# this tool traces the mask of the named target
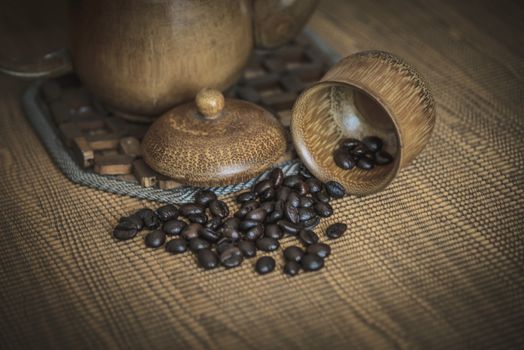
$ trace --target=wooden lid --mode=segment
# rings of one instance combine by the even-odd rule
[[[197,95],[195,101],[177,107],[167,112],[154,122],[143,139],[142,146],[144,160],[153,169],[182,183],[199,186],[215,186],[237,183],[253,177],[272,165],[285,152],[286,144],[283,128],[269,112],[258,106],[247,102],[234,99],[225,99],[220,91],[212,89],[203,89]]]

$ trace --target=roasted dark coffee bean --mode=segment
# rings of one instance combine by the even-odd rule
[[[171,220],[164,223],[162,228],[165,233],[169,235],[180,235],[182,231],[187,225],[185,222],[178,220]]]
[[[134,214],[143,220],[144,220],[146,216],[155,215],[154,211],[151,209],[147,208],[143,208],[139,210]]]
[[[188,204],[184,204],[180,206],[179,210],[179,214],[182,216],[187,218],[188,216],[192,215],[201,214],[205,213],[205,207],[199,204],[189,203]]]
[[[281,227],[276,224],[270,224],[266,226],[264,232],[264,236],[272,238],[278,240],[282,238],[284,234],[284,233]]]
[[[191,239],[189,243],[190,250],[194,252],[197,252],[198,250],[205,249],[209,248],[210,246],[209,242],[203,239],[196,237],[198,238]]]
[[[316,216],[316,213],[314,209],[310,208],[299,208],[298,211],[299,216],[299,220],[300,222],[304,222],[311,219]]]
[[[275,207],[275,202],[273,201],[268,201],[270,202],[265,202],[260,205],[260,209],[261,208],[265,210],[267,214],[269,214],[274,211]]]
[[[209,228],[205,227],[201,227],[198,233],[200,238],[204,239],[210,242],[217,242],[220,238],[221,237],[219,233]]]
[[[364,156],[359,159],[357,163],[357,167],[364,170],[370,170],[374,168],[374,160],[366,156]]]
[[[173,205],[169,204],[161,207],[156,210],[156,214],[161,221],[165,222],[167,221],[176,219],[178,216],[178,208]]]
[[[251,241],[242,240],[238,243],[238,247],[246,258],[248,258],[256,256],[256,248],[255,243]]]
[[[286,204],[286,207],[284,213],[285,213],[285,217],[291,222],[297,224],[300,220],[299,216],[299,212],[297,208],[291,205],[292,204],[288,201]]]
[[[208,220],[207,215],[203,214],[194,214],[196,215],[191,215],[187,217],[188,220],[194,223],[204,224],[207,223]]]
[[[243,254],[239,248],[234,246],[229,246],[231,247],[228,247],[221,253],[219,258],[222,265],[227,268],[232,268],[238,266],[242,263],[243,259]]]
[[[301,196],[297,193],[293,191],[289,194],[287,199],[286,204],[290,204],[292,206],[296,208],[298,208],[300,205]]]
[[[285,247],[283,254],[286,261],[300,262],[303,256],[304,256],[304,252],[300,247],[296,246],[290,246],[286,248]]]
[[[335,181],[330,181],[325,184],[325,186],[326,190],[329,196],[333,198],[343,198],[346,193],[346,192],[343,186],[339,183]]]
[[[222,224],[222,219],[218,217],[215,217],[211,219],[205,224],[205,227],[209,228],[213,230],[217,230]]]
[[[140,230],[143,228],[144,224],[142,219],[136,215],[130,215],[132,216],[124,217],[120,218],[119,223],[121,227],[121,228],[128,227],[137,228],[135,229]]]
[[[315,254],[306,254],[302,257],[301,262],[301,267],[306,271],[315,271],[319,270],[323,267],[324,263],[324,260],[317,255]]]
[[[284,175],[281,169],[280,168],[276,168],[272,170],[269,177],[272,183],[272,186],[276,188],[282,185],[284,179]]]
[[[259,224],[247,230],[244,235],[244,238],[247,240],[255,241],[256,240],[264,234],[264,226],[261,224]]]
[[[242,220],[239,225],[239,229],[242,231],[246,231],[260,224],[258,221],[250,220]]]
[[[298,183],[302,181],[299,175],[292,175],[290,176],[286,176],[283,183],[284,185],[291,188],[295,187]]]
[[[236,199],[237,203],[241,204],[256,199],[256,197],[255,193],[251,192],[245,192],[240,194],[236,197]]]
[[[280,245],[278,241],[272,238],[268,237],[262,237],[257,240],[256,241],[256,247],[260,250],[267,252],[269,252],[274,251],[278,249]]]
[[[229,211],[228,207],[226,203],[220,200],[214,200],[209,203],[209,209],[212,214],[216,217],[225,218],[229,215]]]
[[[187,249],[188,245],[186,240],[182,238],[175,238],[171,240],[166,243],[165,247],[166,251],[173,254],[179,254],[183,253],[188,250]]]
[[[309,170],[306,168],[304,164],[300,164],[299,171],[299,175],[304,179],[308,179],[313,177]]]
[[[246,220],[252,220],[256,221],[263,222],[267,214],[266,210],[263,208],[258,208],[254,210],[246,214],[247,215],[243,218]]]
[[[314,217],[308,220],[303,222],[302,224],[305,229],[312,229],[316,227],[320,222],[320,218],[317,216]]]
[[[195,203],[196,203],[205,207],[207,207],[211,201],[216,200],[217,198],[216,194],[213,192],[209,190],[202,190],[195,195]]]
[[[328,217],[332,215],[333,214],[333,210],[330,204],[328,203],[317,202],[314,207],[318,215],[322,217]]]
[[[386,165],[392,162],[393,161],[393,157],[388,153],[384,151],[379,151],[375,153],[375,162],[376,164],[381,166]]]
[[[272,181],[268,179],[258,182],[253,188],[253,192],[258,195],[260,195],[265,191],[272,187]]]
[[[151,230],[157,229],[160,225],[160,221],[156,214],[152,211],[147,211],[143,213],[142,219],[145,227]]]
[[[306,252],[309,254],[313,254],[318,256],[323,259],[329,256],[331,252],[331,247],[328,245],[324,243],[316,243],[307,247]]]
[[[272,200],[274,199],[276,195],[276,191],[275,189],[271,187],[266,190],[259,195],[259,199],[263,202],[267,201]]]
[[[344,149],[348,150],[348,151],[353,149],[362,143],[357,139],[351,138],[347,138],[342,140],[339,143],[339,147]]]
[[[240,231],[237,229],[229,227],[225,227],[227,228],[223,228],[223,229],[221,232],[222,237],[227,238],[233,241],[238,241],[241,237]]]
[[[303,195],[300,199],[300,203],[299,207],[304,208],[311,208],[314,204],[315,203],[313,198],[304,196]]]
[[[295,224],[290,222],[286,220],[279,220],[277,223],[284,231],[285,232],[292,235],[296,235],[300,230],[301,229],[300,225]]]
[[[305,183],[308,189],[308,192],[311,193],[316,193],[321,191],[322,189],[322,184],[319,180],[314,178],[311,178],[307,180],[306,179]]]
[[[314,244],[318,242],[319,238],[317,234],[314,231],[306,229],[304,229],[299,232],[298,236],[300,241],[306,246]]]
[[[379,138],[375,136],[370,136],[363,139],[362,138],[362,143],[372,152],[376,152],[380,150],[382,148],[383,144],[382,140]]]
[[[364,156],[370,152],[368,148],[364,145],[362,144],[358,144],[352,151],[351,149],[351,153],[354,157],[359,158],[363,156]]]
[[[256,272],[262,275],[272,272],[274,269],[276,264],[274,259],[271,257],[267,256],[263,256],[256,261],[255,268]]]
[[[166,237],[165,233],[159,230],[154,230],[150,232],[145,236],[145,243],[147,247],[153,248],[157,248],[161,246],[165,243]]]
[[[214,252],[209,249],[201,249],[203,250],[199,250],[197,254],[197,258],[199,265],[205,269],[212,269],[217,267],[219,263],[218,257],[217,256]]]
[[[276,195],[276,199],[279,201],[286,201],[291,191],[292,190],[288,187],[284,186],[278,189]]]
[[[327,228],[325,232],[327,237],[331,239],[335,239],[338,238],[344,234],[347,229],[347,225],[343,223],[336,223],[331,225]]]
[[[235,214],[236,217],[240,218],[244,218],[247,214],[248,213],[258,208],[259,208],[260,204],[258,201],[254,200],[246,202],[245,202]]]
[[[119,226],[117,225],[113,231],[113,235],[116,239],[121,240],[128,240],[133,238],[137,235],[138,231],[135,225],[130,227],[128,226]]]
[[[266,223],[270,224],[275,223],[279,220],[283,218],[284,214],[283,215],[283,211],[274,211],[267,216],[266,215],[265,223]]]
[[[217,242],[216,247],[216,251],[219,256],[223,251],[229,247],[232,247],[236,245],[229,239],[224,237]]]
[[[293,187],[296,192],[300,195],[302,196],[308,193],[308,188],[304,181],[300,181]]]
[[[333,159],[336,165],[340,168],[346,170],[350,170],[354,168],[356,164],[356,161],[354,157],[345,150],[341,148],[335,151],[333,155]]]
[[[190,240],[199,236],[199,231],[204,227],[200,224],[196,223],[191,223],[184,228],[181,233],[181,236],[187,240]]]
[[[294,276],[298,274],[300,270],[300,264],[296,263],[298,262],[291,261],[287,261],[284,266],[284,270],[283,268],[284,273],[290,276]]]
[[[226,219],[223,224],[222,227],[227,228],[225,227],[231,228],[238,229],[240,223],[240,219],[235,217],[231,217],[231,218]]]
[[[326,192],[322,191],[314,194],[314,198],[319,202],[323,203],[327,203],[330,201],[330,197],[329,196]]]

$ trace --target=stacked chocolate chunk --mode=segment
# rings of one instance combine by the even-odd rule
[[[383,141],[379,138],[375,136],[370,136],[360,140],[353,138],[348,138],[341,140],[333,155],[336,165],[341,168],[347,170],[352,170],[355,166],[364,170],[369,170],[373,169],[375,165],[386,165],[392,162],[393,158],[389,153],[383,150]]]
[[[207,270],[221,265],[229,269],[238,266],[246,259],[256,257],[257,251],[271,252],[280,248],[280,240],[286,236],[295,236],[301,246],[291,246],[284,250],[284,272],[294,277],[300,270],[315,271],[324,267],[324,259],[330,255],[331,249],[329,245],[319,242],[319,237],[314,230],[322,219],[333,215],[333,209],[329,203],[332,198],[342,198],[345,194],[344,188],[337,182],[322,183],[316,179],[304,168],[296,175],[284,177],[281,169],[275,168],[268,178],[255,184],[250,191],[239,194],[236,199],[240,207],[231,217],[227,203],[218,199],[213,192],[206,190],[199,192],[195,197],[194,203],[183,204],[179,207],[172,205],[165,205],[155,211],[145,208],[130,216],[121,218],[113,232],[114,237],[119,240],[127,240],[136,236],[139,231],[145,228],[149,230],[145,238],[146,247],[157,248],[165,245],[165,251],[174,254],[180,254],[189,250],[195,254],[199,265]],[[262,275],[274,270],[276,263],[272,257],[265,256],[258,259],[254,269]],[[330,226],[325,233],[328,240],[340,237],[347,229],[346,224],[338,223]],[[173,238],[166,243],[167,237]]]

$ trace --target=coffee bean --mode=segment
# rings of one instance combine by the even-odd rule
[[[271,178],[272,186],[276,188],[281,186],[283,182],[284,178],[284,175],[281,169],[280,168],[276,168],[272,170],[269,176],[270,180]]]
[[[315,193],[320,192],[322,188],[322,184],[319,180],[314,178],[307,179],[305,183],[308,188],[308,192],[311,193]]]
[[[300,206],[301,196],[297,195],[299,194],[295,192],[291,192],[288,197],[286,203],[292,206],[293,207],[297,208]]]
[[[316,243],[307,247],[306,252],[309,254],[313,254],[318,256],[323,259],[329,256],[331,252],[331,247],[328,245],[324,243]]]
[[[350,150],[354,149],[357,146],[361,144],[361,141],[358,140],[353,138],[348,138],[341,140],[338,144],[340,148],[343,148],[349,151]]]
[[[232,247],[236,245],[229,239],[224,237],[217,242],[216,247],[216,253],[220,255],[223,251],[229,247]]]
[[[269,180],[264,180],[260,182],[257,183],[253,188],[253,192],[258,195],[260,195],[265,191],[272,187],[272,181],[268,179]]]
[[[284,185],[291,188],[295,187],[298,183],[302,181],[299,175],[293,175],[289,176],[286,176],[284,179],[283,185]]]
[[[163,231],[158,230],[154,230],[150,232],[145,236],[145,243],[147,247],[153,248],[157,248],[161,246],[165,243],[166,237],[166,236]]]
[[[292,204],[288,201],[286,204],[285,211],[284,210],[285,216],[290,222],[297,224],[299,221],[299,212],[297,208],[291,205]]]
[[[240,231],[237,230],[237,229],[229,227],[226,227],[221,231],[222,237],[227,238],[234,242],[238,241],[241,237]]]
[[[272,238],[278,240],[282,238],[284,234],[283,229],[282,231],[281,227],[276,224],[270,224],[266,226],[264,232],[264,236]]]
[[[217,230],[222,224],[222,219],[218,217],[214,217],[205,224],[205,227],[209,228],[213,230]]]
[[[226,228],[230,228],[237,229],[239,228],[240,220],[240,219],[236,217],[232,217],[227,219],[226,219],[223,224],[222,227]]]
[[[265,222],[270,224],[275,223],[279,220],[283,218],[284,214],[283,215],[283,211],[273,211],[272,213],[267,216]]]
[[[161,221],[165,222],[167,221],[176,219],[178,216],[178,209],[173,205],[169,204],[161,207],[156,210],[156,214]]]
[[[300,199],[300,203],[299,207],[304,208],[311,208],[314,204],[315,203],[313,198],[304,196],[303,195]]]
[[[296,235],[300,230],[301,229],[300,225],[295,224],[290,222],[286,220],[279,220],[278,222],[277,220],[277,225],[281,227],[284,231],[285,232],[292,235]]]
[[[220,255],[220,260],[221,264],[227,268],[232,268],[238,266],[242,263],[243,259],[243,254],[239,248],[234,246],[230,246],[225,249]]]
[[[204,227],[200,224],[196,223],[191,223],[184,228],[181,233],[181,236],[187,240],[190,240],[199,236],[199,230]]]
[[[284,266],[284,270],[283,268],[284,273],[290,276],[294,276],[298,274],[300,270],[300,264],[296,263],[298,262],[291,261],[287,261]]]
[[[324,263],[324,260],[317,255],[315,254],[306,254],[302,257],[301,262],[301,267],[306,271],[315,271],[319,270],[323,267]]]
[[[236,217],[243,218],[250,212],[260,207],[260,203],[258,201],[254,200],[243,203],[242,205],[235,215]]]
[[[305,245],[311,245],[317,243],[319,239],[318,235],[313,231],[308,229],[304,229],[299,232],[298,236],[300,241]]]
[[[304,195],[308,193],[308,188],[305,182],[301,181],[297,183],[293,188],[299,195]]]
[[[278,249],[280,245],[278,241],[272,238],[268,237],[261,237],[256,241],[256,245],[258,249],[263,251],[268,252],[274,251]]]
[[[320,218],[317,216],[314,217],[308,220],[303,222],[302,224],[305,229],[312,229],[316,227],[320,222]]]
[[[238,243],[238,247],[246,258],[248,258],[256,256],[256,248],[255,243],[251,241],[242,240]]]
[[[361,144],[360,144],[355,147],[355,148],[351,150],[351,155],[352,155],[357,158],[359,158],[369,154],[370,151],[369,150],[365,145]]]
[[[207,216],[204,214],[197,214],[193,215],[190,215],[187,217],[189,221],[193,222],[194,223],[205,224],[208,220]]]
[[[188,216],[193,215],[200,214],[204,214],[205,212],[205,207],[199,204],[189,203],[187,204],[183,204],[179,209],[179,214],[182,216],[187,218]]]
[[[259,199],[264,202],[264,201],[268,201],[274,199],[276,195],[276,191],[275,189],[271,187],[264,191],[259,195]]]
[[[316,213],[314,209],[310,208],[299,208],[298,211],[299,216],[299,220],[300,222],[304,222],[311,219],[316,216]]]
[[[346,192],[343,186],[339,183],[335,181],[330,181],[325,184],[325,186],[326,190],[329,196],[333,198],[343,198],[346,193]]]
[[[186,240],[182,238],[175,238],[171,240],[166,243],[165,247],[166,251],[173,254],[179,254],[184,253],[187,249],[188,244]]]
[[[296,246],[290,246],[286,248],[285,247],[283,254],[286,261],[300,262],[303,256],[304,256],[304,252],[300,247]]]
[[[274,211],[275,207],[275,202],[273,201],[267,201],[269,202],[265,202],[260,205],[260,208],[265,209],[263,210],[267,213],[265,214],[269,214]]]
[[[142,214],[138,214],[142,219],[145,227],[151,230],[157,229],[160,225],[160,221],[156,215],[152,210],[148,209],[142,212]]]
[[[329,196],[326,192],[322,191],[317,193],[316,194],[315,192],[314,197],[318,202],[327,203],[330,201],[330,197]]]
[[[276,195],[276,199],[280,201],[286,201],[291,191],[290,187],[282,186],[277,191]]]
[[[347,229],[347,225],[343,223],[337,223],[330,225],[326,230],[326,236],[331,239],[334,239],[338,238],[344,234],[344,233]]]
[[[375,162],[376,164],[381,166],[386,165],[392,162],[393,161],[393,157],[388,153],[385,151],[379,151],[375,153]]]
[[[255,267],[256,272],[262,275],[265,274],[272,272],[274,269],[276,264],[274,259],[271,257],[267,256],[263,256],[257,260]]]
[[[255,193],[251,192],[244,192],[236,197],[236,199],[237,203],[241,204],[246,202],[251,201],[256,199],[256,197]]]
[[[359,159],[357,163],[357,167],[364,170],[369,170],[373,169],[374,165],[374,160],[366,156],[364,156]]]
[[[354,168],[356,164],[356,162],[353,156],[347,153],[348,152],[344,149],[340,148],[341,149],[338,149],[334,152],[333,157],[335,164],[340,168],[345,170],[349,170]]]
[[[184,222],[179,220],[171,220],[164,223],[162,228],[165,233],[169,235],[177,235],[181,234],[182,230],[188,225]]]
[[[134,214],[143,220],[144,220],[146,216],[154,216],[155,214],[153,210],[148,208],[143,208],[139,210]]]
[[[376,152],[380,150],[382,148],[383,144],[382,140],[379,138],[375,136],[370,136],[363,139],[362,138],[362,143],[372,152]]]
[[[212,214],[216,217],[225,218],[229,215],[229,211],[228,207],[226,203],[220,200],[214,200],[209,203],[209,209]]]
[[[119,226],[117,225],[113,231],[113,235],[116,239],[121,240],[128,240],[133,238],[137,235],[138,231],[135,225],[130,227],[128,226]]]
[[[244,238],[247,240],[255,241],[256,240],[264,234],[264,226],[261,224],[259,224],[247,230],[244,235]]]
[[[190,240],[189,245],[191,251],[196,252],[199,250],[209,248],[210,246],[209,242],[203,239],[197,237]]]
[[[309,170],[308,170],[304,164],[300,164],[299,169],[299,174],[302,178],[307,179],[311,178],[313,177]]]
[[[130,215],[132,216],[124,217],[120,218],[119,223],[120,227],[123,228],[127,227],[131,228],[135,228],[140,231],[143,228],[144,224],[141,218],[136,215]]]
[[[212,269],[217,267],[219,263],[218,257],[217,256],[214,252],[209,249],[203,249],[198,251],[197,256],[198,263],[205,269]]]
[[[266,210],[263,208],[259,208],[250,212],[245,216],[245,220],[252,220],[261,222],[264,221],[265,218],[267,214]]]
[[[203,206],[206,207],[208,206],[210,202],[217,199],[217,197],[215,193],[209,190],[203,190],[198,192],[195,196],[195,203]]]
[[[209,228],[205,227],[201,227],[199,230],[198,234],[200,238],[204,239],[210,242],[217,242],[220,238],[221,237],[219,233]]]
[[[242,220],[239,225],[239,229],[242,231],[246,231],[260,224],[258,221],[250,220]]]
[[[317,202],[314,207],[318,215],[322,217],[328,217],[332,215],[333,214],[333,210],[330,204],[328,203]]]

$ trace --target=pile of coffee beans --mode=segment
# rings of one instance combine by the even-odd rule
[[[383,166],[392,162],[393,158],[389,153],[383,150],[383,141],[379,138],[375,136],[370,136],[360,140],[353,138],[347,138],[340,141],[338,146],[333,155],[334,160],[337,166],[346,170],[350,170],[356,167],[365,170],[369,170],[373,169],[375,165]]]
[[[300,244],[287,247],[283,252],[285,263],[283,272],[292,277],[302,271],[318,271],[324,266],[324,260],[332,253],[329,244],[319,242],[320,238],[314,230],[321,220],[334,214],[329,201],[334,198],[341,198],[346,194],[342,185],[333,181],[324,184],[314,177],[303,167],[298,174],[285,177],[281,169],[277,168],[272,171],[268,178],[256,183],[250,190],[237,195],[236,200],[240,207],[232,216],[227,204],[219,199],[212,191],[204,190],[197,194],[193,203],[176,206],[171,204],[160,207],[154,211],[148,208],[141,209],[132,215],[121,218],[113,232],[113,236],[118,240],[128,240],[134,238],[143,229],[149,230],[144,239],[146,247],[157,248],[164,246],[166,251],[172,254],[179,254],[189,251],[196,255],[196,260],[203,269],[212,269],[221,265],[227,268],[233,268],[242,264],[244,260],[255,257],[258,251],[273,252],[280,248],[280,240],[286,236],[294,236]],[[255,271],[262,275],[271,272],[275,269],[275,260],[269,256],[262,256],[254,264]],[[339,238],[347,229],[347,224],[335,223],[326,229],[325,236],[329,239]]]

